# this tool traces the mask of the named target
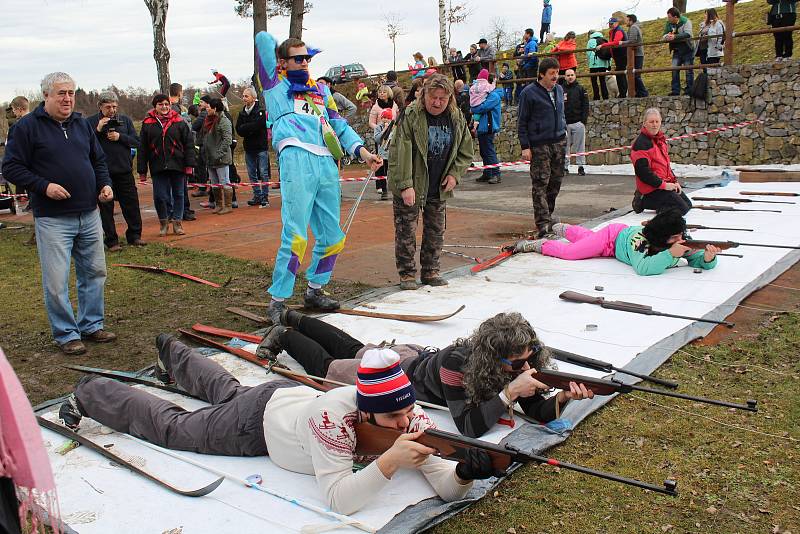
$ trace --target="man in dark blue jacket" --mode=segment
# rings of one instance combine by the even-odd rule
[[[268,151],[268,137],[265,112],[260,107],[256,92],[251,86],[243,90],[242,99],[245,105],[237,118],[235,130],[243,139],[246,165],[249,179],[252,185],[253,197],[247,204],[251,206],[269,207],[269,184],[259,185],[270,180],[270,165]]]
[[[139,140],[130,117],[118,114],[118,96],[112,91],[105,91],[99,95],[98,107],[100,112],[86,119],[96,134],[105,155],[114,193],[114,199],[118,202],[127,225],[126,238],[129,245],[142,246],[146,244],[141,238],[142,230],[142,223],[137,190],[132,172],[132,149],[139,148]],[[114,221],[114,201],[99,204],[101,221],[105,237],[105,245],[111,251],[117,251],[121,249]]]
[[[476,130],[479,146],[480,154],[484,165],[491,165],[499,163],[495,148],[494,137],[501,127],[501,115],[503,88],[499,87],[486,96],[485,100],[477,106],[471,108],[472,114],[481,116]],[[476,181],[485,181],[490,184],[497,184],[501,183],[500,169],[498,167],[484,170],[483,176]],[[489,83],[494,83],[494,75],[489,75]]]
[[[530,172],[532,184],[532,197],[534,213],[534,220],[538,230],[538,238],[542,238],[552,231],[552,216],[564,173],[564,163],[566,152],[566,126],[563,88],[557,83],[559,67],[558,61],[550,56],[541,60],[539,65],[537,82],[529,84],[521,93],[518,108],[518,128],[519,140],[522,151],[522,159],[530,161]]]
[[[111,202],[113,194],[105,156],[94,130],[80,114],[74,112],[76,84],[67,73],[57,72],[46,75],[41,84],[44,102],[16,124],[4,161],[4,176],[10,182],[26,188],[31,196],[46,308],[54,340],[67,356],[87,352],[81,338],[97,342],[109,342],[116,339],[116,335],[103,329],[106,267],[97,202]],[[74,256],[78,299],[78,317],[76,322],[69,296],[70,261]]]

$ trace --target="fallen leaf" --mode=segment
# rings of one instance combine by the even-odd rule
[[[506,532],[508,533],[506,534],[516,534],[516,529],[512,527],[510,528],[508,528]]]
[[[713,506],[709,506],[705,511],[710,514],[715,514],[719,511]]]
[[[773,513],[769,510],[763,508],[759,508],[758,511],[759,512],[763,514],[771,514]]]
[[[674,528],[674,526],[670,524],[666,524],[661,527],[661,531],[666,532]]]

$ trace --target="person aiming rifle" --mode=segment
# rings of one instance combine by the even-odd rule
[[[486,451],[473,447],[467,450],[459,463],[436,457],[437,450],[415,441],[435,425],[417,404],[414,389],[400,366],[398,354],[390,349],[373,349],[365,352],[357,371],[356,385],[339,388],[323,393],[292,380],[277,379],[252,387],[244,386],[217,363],[201,355],[167,334],[160,334],[155,342],[160,352],[155,365],[157,378],[165,383],[175,382],[188,394],[207,401],[211,406],[190,412],[168,401],[113,379],[92,375],[84,376],[59,410],[59,416],[69,428],[76,429],[85,415],[115,430],[166,448],[206,454],[234,456],[269,456],[276,465],[286,470],[315,476],[322,498],[331,509],[342,514],[350,514],[362,508],[375,498],[401,468],[418,470],[442,499],[449,502],[463,498],[472,486],[472,480],[499,475]],[[361,423],[397,432],[394,441],[378,454],[366,455],[357,452],[359,437],[354,427]],[[364,469],[353,473],[353,464],[369,463]]]
[[[641,226],[629,226],[619,223],[613,223],[598,230],[590,230],[580,226],[558,223],[553,225],[553,232],[559,237],[568,241],[542,239],[517,241],[513,246],[513,252],[535,252],[548,256],[569,260],[578,260],[601,257],[612,257],[633,267],[636,273],[644,276],[662,274],[668,269],[676,266],[681,258],[685,258],[692,267],[704,269],[713,269],[717,263],[716,256],[720,249],[711,243],[699,251],[685,245],[686,221],[676,208],[657,213],[653,218]]]
[[[545,424],[557,419],[568,401],[593,397],[591,393],[578,382],[570,385],[556,395],[546,398],[541,394],[550,388],[536,379],[537,373],[550,364],[549,351],[539,340],[530,324],[518,313],[501,313],[484,321],[469,338],[458,339],[444,349],[427,348],[412,344],[400,344],[390,347],[400,355],[401,366],[409,377],[419,399],[448,408],[459,432],[470,437],[480,437],[498,423],[513,425],[512,407],[518,402],[524,413]],[[362,356],[378,345],[365,344],[332,325],[289,309],[281,315],[281,324],[269,327],[256,352],[259,357],[276,361],[279,353],[284,350],[310,374],[339,382],[354,383]]]

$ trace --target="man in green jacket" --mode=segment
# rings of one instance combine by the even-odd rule
[[[440,286],[448,284],[440,275],[439,259],[443,243],[446,199],[453,196],[453,190],[473,159],[474,149],[467,122],[458,110],[452,82],[442,74],[432,74],[424,83],[421,97],[404,110],[404,114],[398,123],[390,149],[388,180],[393,196],[393,208],[395,224],[395,255],[402,289],[417,289],[415,256],[416,246],[415,232],[420,210],[423,214],[423,232],[420,256],[422,285]]]

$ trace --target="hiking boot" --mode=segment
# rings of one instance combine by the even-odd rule
[[[301,312],[288,308],[284,308],[280,316],[280,324],[287,327],[295,328],[295,329],[299,328],[300,320],[305,316]]]
[[[332,311],[337,309],[340,307],[340,303],[336,300],[332,298],[321,288],[315,289],[308,286],[304,299],[304,304],[306,308],[324,311]]]
[[[560,223],[556,223],[551,226],[551,232],[559,238],[566,238],[566,232],[569,226],[568,224]]]
[[[156,343],[159,353],[157,357],[156,362],[153,368],[154,377],[158,380],[165,384],[170,384],[174,383],[174,379],[166,368],[162,356],[169,351],[169,345],[176,339],[172,334],[162,333],[156,337]]]
[[[498,184],[502,182],[502,179],[500,175],[495,175],[491,177],[487,180],[488,185],[489,184]]]
[[[58,344],[59,348],[63,354],[70,356],[83,354],[87,352],[87,350],[84,344],[81,340],[77,339],[76,340],[72,340],[62,344]]]
[[[578,175],[581,176],[585,176],[586,174],[586,173],[583,166],[579,166],[578,169]]]
[[[159,219],[160,224],[159,237],[163,237],[167,235],[169,225],[169,221],[166,219]]]
[[[437,273],[432,273],[426,276],[422,275],[420,281],[422,285],[428,285],[433,287],[442,286],[448,285],[448,282]]]
[[[513,249],[515,253],[524,253],[531,252],[542,253],[542,246],[547,239],[538,239],[536,240],[521,240],[516,242]]]
[[[643,203],[643,199],[641,194],[638,189],[634,193],[632,201],[632,208],[635,213],[642,213],[644,210]]]
[[[279,340],[280,336],[287,331],[287,327],[280,324],[274,324],[268,327],[263,337],[256,350],[256,356],[262,359],[266,359],[275,362],[278,356],[283,350],[283,348]]]
[[[253,198],[247,201],[247,205],[250,206],[254,206],[259,205],[261,204],[261,200],[258,196],[254,196]]]
[[[185,235],[185,231],[183,230],[181,221],[176,220],[172,222],[173,230],[174,234],[177,235]]]
[[[491,178],[491,177],[485,174],[483,174],[478,178],[477,177],[476,182],[488,182]]]
[[[415,290],[419,288],[419,285],[414,277],[401,277],[400,288],[403,290]]]
[[[108,251],[111,252],[120,252],[122,249],[121,245],[118,243],[108,247]]]
[[[281,324],[281,317],[283,312],[287,309],[284,301],[279,301],[272,299],[267,310],[267,316],[271,321],[272,324]]]
[[[65,400],[60,407],[58,412],[58,416],[63,422],[66,427],[74,431],[78,429],[81,420],[83,416],[78,406],[77,400],[74,393],[71,393]]]
[[[111,332],[100,329],[88,334],[82,335],[82,338],[86,340],[98,343],[106,343],[114,341],[117,339],[117,335]]]

